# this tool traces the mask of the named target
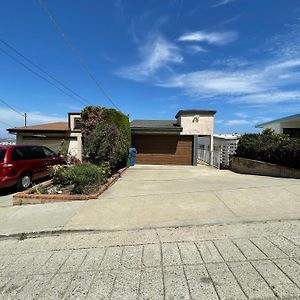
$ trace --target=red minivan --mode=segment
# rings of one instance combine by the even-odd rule
[[[32,181],[45,177],[50,175],[48,168],[50,165],[63,164],[64,162],[63,158],[47,147],[35,145],[14,145],[12,146],[0,146],[0,188],[4,188],[16,186],[18,190],[23,190],[30,187]]]

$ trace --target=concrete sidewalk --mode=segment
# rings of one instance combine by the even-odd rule
[[[201,300],[264,299],[269,300],[282,299],[291,300],[300,298],[300,221],[287,221],[252,224],[241,224],[217,226],[199,226],[187,228],[171,228],[114,232],[65,234],[31,238],[21,241],[16,239],[0,240],[0,257],[1,261],[0,272],[0,299],[121,299],[156,299],[197,299]]]
[[[26,232],[31,232],[65,230],[123,230],[172,226],[185,226],[205,224],[216,224],[274,220],[291,220],[300,218],[300,179],[288,179],[236,174],[226,170],[220,171],[206,167],[154,166],[138,166],[128,170],[118,182],[96,200],[77,202],[69,202],[9,207],[0,206],[0,234],[12,234]]]

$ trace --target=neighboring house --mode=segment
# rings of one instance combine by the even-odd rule
[[[262,128],[264,129],[268,128],[272,129],[277,133],[284,133],[290,135],[291,137],[300,138],[300,114],[295,114],[297,115],[293,115],[282,118],[259,124],[254,127],[258,128]]]
[[[207,136],[212,149],[213,143],[214,117],[216,111],[206,110],[180,110],[176,115],[174,120],[133,120],[130,124],[132,135],[132,144],[137,150],[136,162],[139,164],[164,164],[187,165],[197,165],[198,136]],[[8,129],[9,132],[17,135],[17,144],[39,144],[47,146],[57,152],[62,139],[67,141],[70,154],[80,159],[82,158],[82,144],[80,128],[80,113],[69,113],[67,122],[54,123]],[[212,161],[212,150],[211,149],[210,155]]]
[[[68,113],[68,122],[60,122],[37,125],[11,128],[7,129],[9,133],[16,135],[16,144],[27,144],[44,145],[57,152],[59,150],[62,139],[66,141],[66,146],[68,149],[69,154],[80,159],[81,159],[82,155],[82,147],[80,127],[80,113]]]

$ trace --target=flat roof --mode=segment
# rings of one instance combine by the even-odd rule
[[[56,122],[52,123],[49,123],[37,125],[10,128],[6,130],[11,133],[24,132],[33,132],[31,131],[38,132],[65,132],[69,131],[69,127],[68,122]]]
[[[192,109],[190,110],[179,110],[176,115],[175,117],[176,119],[182,114],[192,114],[199,115],[203,114],[214,115],[216,114],[216,111],[214,110],[202,110],[196,109]]]
[[[297,114],[293,115],[292,115],[285,117],[269,121],[264,123],[258,124],[254,127],[256,128],[260,128],[266,125],[272,124],[273,123],[282,122],[291,121],[295,119],[298,119],[298,117],[300,122],[300,113]]]
[[[176,120],[134,120],[130,122],[130,126],[131,130],[140,131],[176,131],[180,132],[184,129],[179,125],[178,125]]]

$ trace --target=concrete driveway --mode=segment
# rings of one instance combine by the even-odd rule
[[[292,219],[300,219],[300,179],[288,179],[236,174],[227,170],[216,170],[205,166],[197,167],[175,166],[136,166],[127,171],[119,181],[96,201],[90,201],[77,212],[66,225],[65,228],[70,229],[90,228],[105,230],[129,229],[206,224],[233,223],[238,222]]]

